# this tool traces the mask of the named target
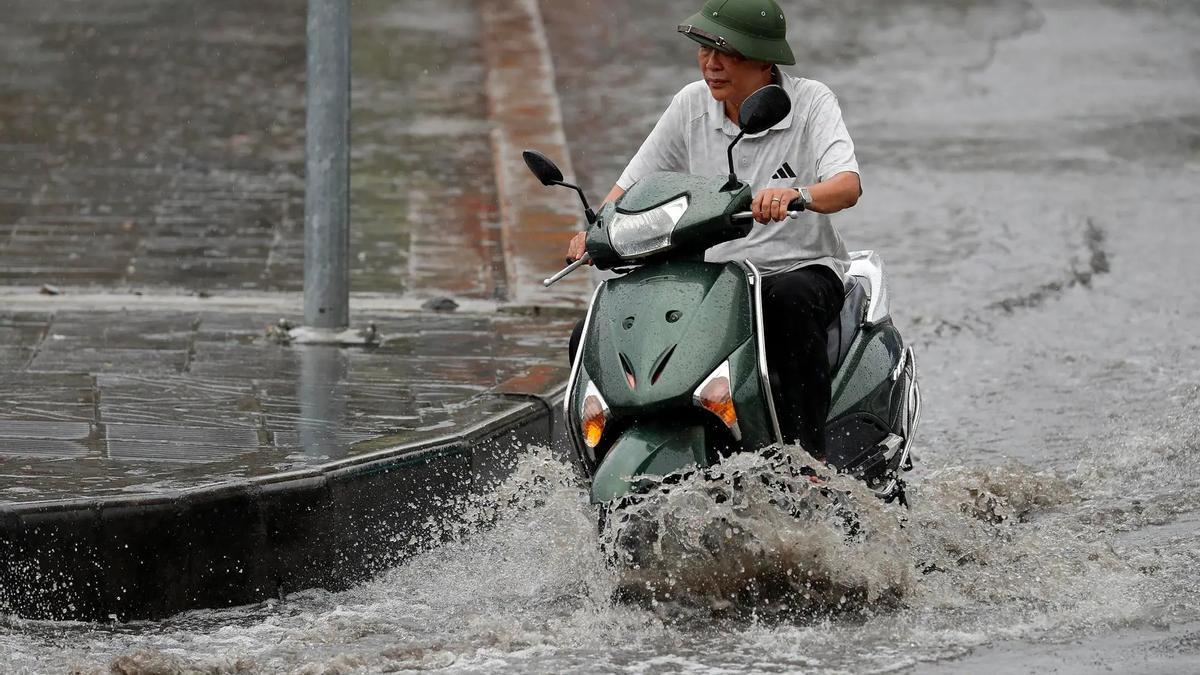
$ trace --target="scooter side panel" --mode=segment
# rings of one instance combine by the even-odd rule
[[[753,335],[747,278],[737,265],[687,261],[674,261],[640,268],[607,283],[599,295],[582,349],[583,365],[617,417],[630,413],[645,415],[681,406],[690,407],[692,394],[701,381]]]
[[[867,412],[890,424],[894,418],[892,394],[897,388],[892,376],[903,359],[904,346],[900,334],[889,321],[863,329],[852,345],[846,358],[836,375],[832,384],[832,398],[828,420],[833,420],[849,412]]]

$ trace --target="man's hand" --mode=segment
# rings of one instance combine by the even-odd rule
[[[799,191],[793,188],[766,188],[756,194],[752,203],[752,212],[755,221],[764,224],[771,221],[783,221],[787,216],[787,207],[789,202],[800,196]]]
[[[578,233],[574,236],[569,244],[566,258],[568,264],[572,263],[580,259],[586,251],[586,231]],[[605,199],[596,210],[596,213],[600,213],[604,209],[605,205],[618,199],[624,194],[625,190],[619,186],[614,185]],[[589,259],[588,264],[593,264]]]
[[[574,236],[569,244],[567,255],[567,259],[568,263],[576,261],[582,257],[585,252],[586,232],[579,232]]]

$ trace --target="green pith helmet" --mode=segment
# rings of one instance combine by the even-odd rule
[[[786,20],[782,10],[774,0],[707,0],[701,10],[678,27],[678,31],[702,45],[714,48],[724,52],[739,54],[747,58],[776,64],[793,65],[795,60],[792,50],[786,40]]]

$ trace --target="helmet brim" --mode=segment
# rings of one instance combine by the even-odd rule
[[[696,13],[677,27],[678,31],[699,44],[727,53],[739,55],[750,59],[783,65],[795,65],[795,57],[786,39],[773,39],[750,35],[716,23],[701,13]]]

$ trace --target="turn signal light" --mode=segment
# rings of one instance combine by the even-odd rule
[[[740,430],[731,392],[729,364],[726,360],[698,386],[693,395],[693,401],[696,405],[705,409],[716,415],[734,435],[735,439],[740,440]]]
[[[589,382],[584,395],[580,414],[583,439],[588,448],[595,448],[600,442],[609,414],[609,408],[592,382]]]

